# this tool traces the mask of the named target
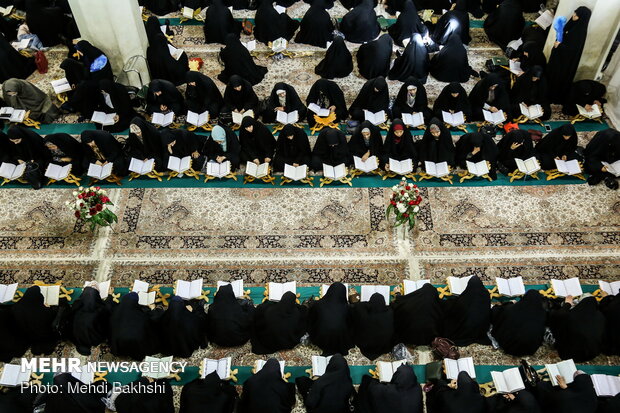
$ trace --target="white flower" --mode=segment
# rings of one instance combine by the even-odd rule
[[[407,208],[404,204],[400,203],[398,205],[397,203],[397,208],[400,213],[405,213],[407,209]]]
[[[78,195],[78,192],[77,191],[73,191],[73,195],[74,197]]]
[[[413,212],[416,213],[418,212],[420,208],[418,208],[420,207],[416,205],[413,209]]]
[[[409,193],[405,193],[404,196],[405,199],[409,199],[410,198]]]
[[[398,190],[398,186],[396,185],[392,187],[392,190],[395,192],[399,191]]]

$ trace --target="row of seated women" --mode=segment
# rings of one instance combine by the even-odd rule
[[[80,354],[89,355],[92,347],[108,342],[113,355],[141,360],[147,355],[160,353],[180,357],[190,357],[197,348],[205,348],[208,342],[223,347],[241,346],[249,340],[254,354],[270,354],[296,347],[307,332],[310,342],[320,348],[324,355],[347,354],[355,345],[370,361],[390,352],[396,343],[411,345],[428,345],[437,337],[447,337],[461,347],[475,343],[491,344],[490,337],[508,354],[517,356],[532,355],[542,344],[548,326],[555,341],[554,345],[562,359],[573,359],[578,362],[590,360],[599,354],[620,355],[620,297],[606,296],[599,305],[594,297],[583,297],[578,301],[570,297],[562,303],[548,301],[537,290],[530,290],[518,301],[495,305],[492,309],[488,291],[477,277],[472,277],[462,295],[441,301],[434,286],[427,285],[410,294],[398,296],[394,302],[386,303],[380,294],[373,294],[367,303],[348,299],[345,285],[334,283],[322,298],[298,304],[293,293],[286,293],[279,302],[266,301],[256,306],[249,299],[237,300],[230,286],[220,288],[206,311],[202,301],[184,301],[175,295],[166,309],[141,306],[136,293],[126,294],[117,305],[109,298],[104,302],[96,288],[88,287],[71,306],[47,307],[38,287],[30,287],[18,303],[0,307],[0,330],[7,339],[0,342],[0,355],[3,362],[22,355],[29,347],[34,355],[50,354],[61,339],[73,342]]]
[[[339,353],[330,359],[324,374],[314,380],[304,376],[296,378],[294,384],[283,380],[278,360],[269,358],[263,368],[245,381],[240,396],[235,386],[228,380],[223,380],[214,372],[183,385],[179,401],[180,413],[291,413],[296,404],[296,389],[299,393],[307,413],[424,413],[423,390],[426,394],[426,412],[434,413],[615,413],[620,407],[620,393],[614,397],[597,397],[591,377],[581,371],[577,371],[573,381],[567,385],[562,376],[558,376],[559,386],[553,387],[549,381],[539,381],[518,392],[484,397],[477,382],[465,372],[460,372],[457,379],[449,382],[444,379],[430,381],[422,388],[412,367],[405,364],[397,368],[390,382],[384,383],[365,373],[356,391],[347,362]],[[53,382],[61,391],[35,398],[35,391],[9,389],[0,395],[0,407],[11,413],[31,413],[36,406],[46,413],[104,413],[106,408],[119,413],[175,413],[173,390],[168,379],[156,380],[144,377],[123,387],[116,387],[104,382],[88,392],[79,393],[69,389],[81,383],[67,372],[55,376]]]

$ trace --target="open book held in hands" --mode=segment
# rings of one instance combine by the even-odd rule
[[[269,173],[269,163],[266,162],[259,165],[257,165],[253,162],[247,161],[245,173],[248,175],[259,179],[268,175]]]
[[[296,295],[296,281],[291,281],[283,283],[270,282],[268,283],[269,297],[268,297],[270,301],[280,301],[283,295],[287,292],[291,292]]]
[[[559,172],[570,176],[582,173],[582,169],[579,164],[578,160],[574,159],[575,160],[564,161],[559,159],[555,159],[554,161]]]
[[[171,56],[176,60],[180,60],[179,59],[182,55],[184,52],[183,50],[175,47],[170,44],[168,44],[168,48]]]
[[[536,157],[534,156],[524,160],[518,158],[514,158],[519,171],[527,175],[531,175],[541,170],[541,167]]]
[[[255,365],[254,374],[258,373],[264,366],[265,365],[267,361],[263,360],[256,360]],[[284,373],[285,361],[278,361],[278,362],[280,366],[281,375],[284,376]]]
[[[462,371],[466,371],[473,380],[476,377],[474,365],[472,357],[466,357],[456,360],[445,358],[444,361],[446,376],[449,380],[455,380],[458,378],[458,374]]]
[[[510,297],[519,296],[525,294],[525,288],[522,277],[518,276],[513,278],[506,279],[498,277],[496,277],[496,286],[497,284],[499,294]]]
[[[188,111],[187,114],[186,119],[187,123],[188,123],[197,127],[200,127],[206,124],[209,120],[209,112],[207,111],[204,112],[199,114],[199,113]]]
[[[243,113],[244,114],[234,111],[232,113],[232,119],[235,124],[240,125],[241,125],[243,118],[247,116],[254,118],[254,114],[253,110],[248,110]]]
[[[567,385],[574,381],[574,375],[577,370],[574,361],[571,359],[557,363],[553,364],[544,364],[550,379],[553,386],[558,386],[558,382],[556,376],[561,375],[564,379]]]
[[[222,286],[228,285],[232,285],[233,292],[236,298],[240,298],[244,297],[245,293],[243,286],[243,279],[239,279],[231,282],[217,281],[217,287],[218,291]]]
[[[376,365],[376,371],[379,377],[379,382],[390,382],[393,376],[401,365],[404,365],[408,362],[405,360],[398,360],[400,361],[388,362],[378,361]]]
[[[15,387],[21,385],[22,383],[26,383],[30,381],[30,377],[32,373],[30,370],[22,371],[22,366],[18,364],[11,364],[5,363],[3,369],[2,374],[0,377],[0,386]]]
[[[528,106],[523,103],[520,103],[519,105],[521,113],[527,118],[531,120],[537,119],[543,116],[544,113],[542,108],[541,105],[537,104]]]
[[[557,297],[567,297],[568,295],[575,297],[583,295],[583,291],[578,277],[574,277],[569,279],[564,280],[560,280],[552,279],[551,282],[554,292]]]
[[[60,286],[58,285],[52,285],[48,286],[40,286],[40,291],[44,298],[44,304],[48,306],[56,306],[59,304]]]
[[[488,110],[483,110],[484,120],[494,125],[497,125],[503,123],[506,119],[503,111],[501,110],[496,111],[498,112],[492,112]]]
[[[225,161],[221,163],[208,161],[207,164],[207,168],[206,175],[211,176],[218,178],[222,178],[225,177],[231,173],[231,166],[230,161]]]
[[[107,114],[104,112],[98,111],[94,111],[91,120],[94,123],[98,123],[104,126],[108,126],[116,124],[115,123],[115,121],[116,113],[113,113]]]
[[[145,161],[139,160],[135,158],[131,158],[129,167],[129,171],[136,173],[140,175],[144,175],[150,173],[154,170],[154,164],[155,160],[152,158]]]
[[[599,286],[601,290],[605,292],[609,295],[617,295],[620,291],[620,281],[610,282],[599,280]]]
[[[535,21],[536,24],[544,30],[546,30],[552,24],[554,19],[554,15],[552,11],[550,10],[545,10]]]
[[[183,173],[191,168],[191,157],[187,156],[183,158],[179,158],[171,155],[169,158],[167,166],[169,170],[179,173]]]
[[[475,163],[470,161],[466,161],[467,168],[468,172],[478,177],[486,175],[490,172],[486,159],[481,161],[477,163]]]
[[[322,376],[325,372],[330,360],[332,356],[326,356],[328,357],[313,355],[312,358],[312,375],[316,377]]]
[[[578,105],[576,105],[580,115],[589,119],[596,119],[601,117],[602,113],[599,106],[595,104],[591,105],[591,109],[589,112],[585,107]]]
[[[219,359],[209,359],[207,358],[203,359],[202,369],[202,373],[201,378],[205,378],[205,377],[213,372],[216,372],[221,380],[225,380],[230,378],[231,374],[232,358],[230,357]]]
[[[100,296],[102,300],[104,300],[108,297],[110,288],[111,282],[110,280],[106,280],[108,281],[100,282],[92,281],[84,283],[84,289],[88,286],[94,287],[95,286],[98,291]]]
[[[592,374],[591,377],[597,396],[602,397],[613,397],[620,393],[620,377],[616,376],[601,374]]]
[[[379,125],[386,122],[386,116],[385,111],[382,110],[378,112],[374,113],[365,109],[364,110],[364,114],[365,120],[370,122],[374,125]]]
[[[138,293],[139,301],[139,305],[147,306],[155,303],[156,293],[155,291],[148,292],[149,287],[149,283],[139,280],[135,280],[133,285],[132,292]]]
[[[307,178],[307,165],[302,165],[295,167],[289,164],[285,164],[284,171],[284,176],[294,181],[298,181]]]
[[[403,294],[406,295],[408,294],[416,291],[426,284],[430,284],[430,280],[416,280],[418,281],[409,280],[405,279],[404,281],[403,279],[403,285],[404,289]]]
[[[203,292],[203,279],[192,280],[194,281],[177,280],[175,286],[175,294],[180,297],[188,300],[198,298],[202,296]]]
[[[503,371],[503,372],[496,371],[492,371],[491,374],[494,385],[498,393],[503,394],[513,393],[525,389],[525,386],[518,367],[514,367]]]
[[[610,164],[606,162],[602,162],[602,163],[605,167],[607,171],[617,177],[620,176],[620,160],[618,160],[611,164]]]
[[[308,109],[315,113],[317,116],[322,117],[328,117],[331,113],[329,109],[325,108],[321,108],[321,107],[314,103],[310,103],[308,106]]]
[[[242,42],[242,43],[246,49],[250,52],[254,51],[256,48],[256,40],[252,40],[247,42]]]
[[[405,125],[413,127],[416,127],[424,125],[424,117],[422,112],[419,112],[410,114],[406,113],[402,113],[402,119]]]
[[[5,303],[13,300],[15,294],[17,290],[18,284],[19,283],[15,283],[11,284],[7,284],[9,285],[1,284],[0,285],[0,303]]]
[[[389,167],[390,171],[399,175],[406,175],[413,172],[413,166],[412,159],[407,159],[400,161],[389,158]]]
[[[54,93],[59,94],[72,90],[71,86],[66,78],[62,78],[62,79],[55,80],[50,82],[54,90]]]
[[[13,180],[21,178],[25,172],[26,164],[25,162],[20,164],[15,164],[3,162],[0,166],[0,177],[7,179],[12,181]]]
[[[353,157],[354,161],[355,168],[365,173],[368,173],[378,169],[378,161],[375,155],[368,157],[365,162],[359,157],[355,156]]]
[[[512,60],[509,60],[509,68],[510,72],[518,76],[519,76],[525,72],[521,69],[521,62],[516,60]]]
[[[64,180],[70,173],[72,167],[71,163],[63,166],[52,163],[50,163],[46,169],[45,176],[51,179],[58,181]]]
[[[448,163],[446,162],[435,163],[430,161],[425,161],[425,170],[427,174],[434,177],[441,178],[450,174]]]
[[[298,111],[296,110],[289,113],[288,113],[281,111],[277,111],[276,114],[276,118],[277,122],[284,125],[298,123],[299,119]]]
[[[320,292],[320,296],[322,297],[326,294],[329,289],[331,285],[326,284],[322,284],[321,287]],[[344,286],[346,290],[345,294],[348,300],[349,283],[343,283]]]
[[[339,180],[345,177],[347,173],[346,167],[344,163],[339,165],[334,166],[323,164],[323,173],[324,177],[334,180]]]
[[[159,112],[155,112],[152,116],[152,123],[155,125],[159,125],[163,127],[166,127],[173,123],[174,119],[174,112],[169,112],[165,114]]]
[[[15,109],[11,107],[2,107],[0,110],[0,119],[6,120],[12,123],[23,123],[25,118],[26,110],[20,109]]]
[[[460,277],[447,276],[447,283],[450,289],[450,292],[454,295],[459,295],[463,293],[467,287],[469,281],[472,276],[463,277],[459,278]]]
[[[109,177],[112,173],[113,167],[113,163],[108,162],[102,165],[98,165],[93,163],[90,164],[87,172],[87,176],[94,178],[98,180],[103,180]]]
[[[390,286],[386,285],[361,285],[361,294],[360,301],[364,302],[368,302],[373,294],[378,293],[382,295],[385,301],[386,306],[390,303]]]
[[[444,122],[454,127],[457,127],[465,123],[465,120],[463,112],[461,111],[455,113],[451,113],[443,111],[442,110],[442,115]]]

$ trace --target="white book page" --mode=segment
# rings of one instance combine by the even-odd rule
[[[298,181],[307,177],[307,165],[301,165],[297,167],[287,164],[285,164],[284,171],[284,176],[294,181]]]
[[[331,359],[332,356],[322,357],[324,356],[317,356],[313,355],[312,358],[312,364],[313,376],[318,376],[316,377],[322,376],[325,372],[328,364]]]
[[[93,178],[100,179],[102,172],[102,167],[96,164],[91,163],[89,166],[87,173],[88,176]]]
[[[381,294],[384,298],[386,306],[390,301],[390,287],[386,285],[361,285],[361,294],[360,301],[364,302],[368,302],[373,294],[377,293]]]
[[[476,176],[482,176],[487,174],[490,172],[486,161],[485,162],[484,160],[477,163],[474,163],[470,161],[466,161],[467,168],[470,173]]]
[[[48,306],[57,306],[59,303],[60,285],[54,285],[52,286],[41,286],[40,288],[41,292],[44,297],[44,304]]]
[[[268,282],[269,290],[269,300],[274,301],[280,301],[282,297],[285,293],[289,291],[296,295],[296,281],[290,281],[292,282],[280,283]]]
[[[413,127],[417,127],[424,124],[424,117],[422,113],[420,112],[416,112],[418,113],[407,114],[409,113],[404,113],[402,114],[403,118],[403,122],[407,125]]]
[[[193,19],[194,11],[194,9],[187,7],[183,7],[182,16],[188,19]]]
[[[568,296],[568,294],[565,286],[563,281],[561,280],[557,280],[553,279],[552,278],[551,283],[554,293],[557,297],[564,297]]]
[[[467,371],[471,378],[475,378],[476,377],[474,365],[472,357],[464,357],[466,358],[461,358],[457,360],[457,363],[459,371]]]
[[[495,125],[504,122],[505,118],[504,114],[502,110],[500,110],[496,112],[492,112],[485,110],[483,110],[483,114],[486,121]]]
[[[69,164],[62,166],[56,164],[50,163],[46,170],[45,176],[49,178],[53,179],[57,181],[64,180],[69,174],[71,170],[71,164]]]
[[[390,171],[391,171],[400,175],[405,175],[411,173],[413,169],[412,159],[407,159],[400,161],[395,160],[390,157],[389,162]]]
[[[354,156],[354,164],[355,168],[361,171],[366,173],[371,172],[378,169],[378,164],[376,156],[372,156],[368,157],[366,161],[362,161],[361,157]]]
[[[496,286],[497,284],[499,294],[506,296],[512,296],[509,283],[507,279],[496,277]]]
[[[508,280],[511,296],[517,296],[524,295],[525,293],[525,288],[522,277],[518,276],[519,277],[515,277]]]
[[[469,281],[472,276],[464,277],[461,278],[450,276],[447,278],[447,282],[450,288],[450,292],[455,295],[461,295],[465,290]]]
[[[255,50],[256,48],[256,40],[252,40],[247,42],[242,42],[242,43],[247,50],[250,51],[250,52]]]
[[[133,286],[132,288],[132,292],[148,292],[149,287],[149,283],[139,280],[134,280]]]
[[[322,108],[321,107],[314,103],[310,103],[307,108],[316,114],[320,117],[326,117],[330,115],[330,110],[325,108],[326,109]]]
[[[571,359],[560,362],[556,364],[559,372],[564,378],[567,384],[573,383],[574,379],[574,374],[577,370],[574,361]]]
[[[11,364],[5,363],[3,369],[2,376],[0,376],[0,385],[5,386],[16,386],[22,383],[29,381],[31,371],[23,372],[21,370],[21,365]]]
[[[255,373],[257,373],[263,368],[266,363],[266,361],[264,360],[257,360],[255,366]],[[280,369],[282,377],[284,374],[285,361],[278,361],[279,365],[280,363]]]
[[[97,289],[102,300],[104,300],[108,297],[111,283],[111,279],[103,282],[89,281],[91,282],[85,282],[83,288],[90,287],[92,287]]]
[[[546,30],[552,24],[554,19],[554,14],[549,10],[547,10],[539,16],[535,21],[536,24],[544,30]]]
[[[497,391],[499,394],[509,393],[508,386],[502,372],[495,371],[491,371],[491,374],[492,380]]]
[[[148,305],[154,304],[156,296],[156,292],[154,291],[148,292],[141,292],[138,292],[139,301],[138,299],[139,305],[149,306]]]
[[[450,359],[446,358],[445,360],[444,358],[444,362],[446,377],[450,380],[456,380],[458,377],[459,369],[458,365],[457,360]]]
[[[571,295],[575,297],[583,294],[583,291],[580,282],[578,278],[574,277],[566,280],[564,280],[564,285],[566,289],[568,295]]]
[[[12,283],[14,284],[4,285],[0,285],[0,303],[6,303],[4,302],[12,301],[14,297],[17,290],[18,284],[19,283]]]
[[[509,68],[512,73],[518,76],[524,73],[524,72],[521,68],[521,62],[516,60],[509,60]]]
[[[331,286],[331,285],[326,284],[322,284],[320,292],[321,292],[321,297],[323,297],[327,292]],[[348,302],[348,298],[349,284],[347,283],[343,283],[343,284],[345,288],[345,295]]]

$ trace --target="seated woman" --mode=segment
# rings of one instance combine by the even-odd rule
[[[280,82],[275,84],[269,97],[265,102],[265,109],[261,114],[263,122],[268,123],[274,123],[276,120],[276,112],[281,111],[287,113],[297,111],[300,122],[306,117],[306,108],[295,90],[292,86],[282,82]]]
[[[429,72],[435,79],[444,82],[456,82],[463,83],[468,81],[471,75],[478,75],[469,65],[467,52],[461,41],[460,36],[450,36],[446,44],[438,53],[434,55],[430,61]]]
[[[35,163],[43,173],[46,169],[48,164],[52,158],[52,154],[45,144],[43,139],[38,133],[31,129],[21,126],[11,126],[7,132],[8,138],[11,143],[9,151],[17,163]]]
[[[29,58],[21,54],[14,48],[12,46],[6,38],[0,33],[0,84],[11,78],[24,79],[28,78],[34,71],[36,67],[33,56]]]
[[[231,164],[231,172],[239,169],[241,148],[237,135],[228,127],[219,125],[217,125],[212,129],[210,138],[205,142],[205,154],[208,162],[214,162],[221,163],[229,160]]]
[[[432,112],[428,105],[428,100],[426,90],[423,84],[418,79],[413,76],[409,76],[404,81],[394,101],[392,109],[392,117],[402,119],[402,115],[405,114],[422,113],[426,124],[428,123],[432,117]]]
[[[605,336],[602,351],[605,355],[620,355],[620,330],[619,326],[620,322],[620,296],[616,295],[608,295],[606,292],[602,291],[603,298],[599,304],[599,308],[602,314],[605,316],[606,322]]]
[[[474,343],[483,344],[488,344],[489,340],[487,336],[491,319],[490,314],[490,297],[487,290],[477,276],[473,276],[469,280],[465,291],[457,297],[442,301],[444,316],[444,321],[443,336],[451,340],[458,346],[466,346]]]
[[[438,119],[443,120],[443,113],[441,112],[454,113],[463,112],[466,121],[469,121],[471,117],[471,106],[465,89],[457,82],[453,82],[445,86],[435,101],[433,108],[433,113]]]
[[[115,124],[108,126],[103,126],[103,129],[113,133],[121,132],[127,129],[131,120],[137,115],[134,109],[126,87],[118,83],[113,82],[107,79],[102,79],[99,84],[100,92],[101,96],[99,106],[97,109],[105,113],[116,113]]]
[[[202,412],[225,413],[233,413],[236,404],[239,398],[238,392],[233,384],[227,380],[221,380],[215,371],[202,378],[198,378],[184,385],[180,397],[180,413],[198,413]]]
[[[71,31],[71,26],[76,24],[71,17],[67,16],[61,7],[53,6],[51,2],[40,0],[27,0],[29,1],[9,2],[4,2],[2,6],[7,6],[13,4],[16,6],[21,4],[20,10],[26,11],[26,22],[31,32],[37,35],[45,47],[50,47],[55,46],[63,42],[63,39],[68,39],[73,38]]]
[[[32,413],[35,408],[35,400],[41,395],[35,390],[35,386],[29,386],[22,390],[19,385],[18,387],[6,387],[0,395],[0,410],[15,413]],[[10,360],[6,361],[10,363]]]
[[[620,159],[620,132],[613,129],[608,129],[597,132],[586,147],[584,152],[585,160],[584,168],[590,175],[587,182],[591,185],[596,185],[602,181],[604,181],[607,187],[614,190],[618,188],[618,183],[615,175],[607,171],[606,167],[602,162],[612,164]]]
[[[569,124],[565,124],[551,131],[536,144],[535,149],[536,155],[540,163],[543,170],[552,170],[557,168],[555,159],[567,161],[580,158],[576,151],[577,147],[578,139],[576,131],[573,125]]]
[[[497,178],[496,174],[498,150],[497,146],[489,134],[482,132],[466,133],[460,137],[455,146],[455,153],[456,165],[462,169],[467,171],[467,166],[466,161],[470,161],[474,163],[485,161],[489,163],[489,175],[493,180]]]
[[[191,157],[191,167],[196,171],[201,170],[206,158],[206,139],[204,136],[195,134],[187,130],[177,129],[163,129],[160,134],[161,138],[163,157],[162,170],[167,170],[169,162],[170,156],[180,158]]]
[[[54,326],[54,321],[57,316],[58,310],[58,306],[46,306],[44,303],[44,298],[38,286],[32,286],[26,290],[22,298],[10,308],[10,313],[16,327],[18,334],[30,350],[33,355],[47,355],[52,353],[60,340],[60,336]]]
[[[234,19],[232,14],[223,0],[212,0],[211,4],[206,10],[203,29],[204,27],[205,44],[216,43],[224,44],[227,36],[231,34],[238,38],[240,35],[242,28],[241,22]]]
[[[164,152],[164,148],[162,144],[160,131],[154,126],[140,117],[134,117],[131,121],[129,127],[129,134],[125,144],[127,155],[131,158],[144,161],[151,159],[155,159],[155,170],[161,171],[165,171],[167,166],[164,160],[167,156]]]
[[[147,50],[147,61],[149,68],[151,78],[167,80],[177,86],[185,83],[185,75],[189,68],[189,60],[186,52],[183,50],[178,58],[173,57],[169,48],[169,44],[166,36],[162,33],[157,33],[150,41]]]
[[[224,106],[221,113],[224,114],[235,112],[242,114],[250,110],[254,111],[258,106],[259,102],[258,98],[253,89],[251,83],[237,75],[232,75],[226,87],[223,98],[224,100]]]
[[[266,67],[257,65],[254,61],[247,48],[241,42],[238,36],[231,34],[227,34],[225,42],[225,47],[221,49],[219,56],[223,64],[224,68],[217,77],[221,82],[230,84],[233,80],[234,76],[245,79],[251,85],[255,85],[261,82],[268,71]]]
[[[458,375],[457,380],[453,380],[449,383],[442,380],[433,386],[427,394],[426,403],[428,413],[487,413],[487,407],[485,398],[481,395],[478,383],[470,377],[466,371],[461,371]]]
[[[543,343],[547,316],[543,301],[542,295],[536,290],[528,290],[524,296],[517,303],[509,302],[494,306],[491,311],[492,335],[505,353],[516,356],[533,355]]]
[[[45,413],[79,413],[83,412],[96,413],[106,413],[106,407],[102,399],[106,398],[109,391],[112,390],[112,385],[105,382],[101,385],[93,386],[86,391],[82,390],[84,383],[76,378],[70,373],[62,373],[54,375],[52,384],[58,391],[46,393],[40,401],[44,402],[44,409]]]
[[[499,46],[503,50],[505,50],[509,42],[520,38],[525,24],[525,20],[523,16],[522,6],[521,4],[522,0],[504,0],[497,8],[488,15],[484,22],[484,28],[485,32],[491,41]]]
[[[544,413],[596,413],[598,404],[596,392],[590,375],[578,370],[575,374],[573,383],[567,384],[563,376],[557,376],[559,386],[552,386],[551,381],[541,381],[537,383],[536,388],[537,397]]]
[[[176,116],[186,115],[186,108],[183,96],[173,83],[162,79],[155,79],[150,82],[148,91],[146,111],[149,115],[157,112],[161,113],[174,112]]]
[[[389,383],[383,383],[376,379],[366,374],[362,376],[362,380],[357,395],[355,404],[356,408],[355,412],[370,413],[380,413],[384,412],[399,413],[423,413],[423,399],[422,390],[415,373],[411,366],[405,364],[398,367]]]
[[[522,75],[518,77],[511,91],[511,96],[512,106],[511,115],[514,119],[519,118],[522,114],[520,105],[523,104],[527,106],[540,105],[543,111],[543,115],[537,119],[544,120],[548,120],[551,115],[551,107],[548,98],[548,93],[547,82],[541,66],[534,66]]]
[[[113,135],[106,131],[88,130],[81,133],[81,140],[84,150],[84,170],[88,170],[90,164],[103,165],[109,163],[113,164],[112,172],[117,176],[122,177],[127,175],[129,163],[126,155],[121,144]]]
[[[339,29],[344,35],[346,40],[353,43],[363,43],[368,42],[376,38],[379,34],[381,30],[377,18],[372,0],[363,0],[351,10],[345,14],[340,23]]]
[[[158,16],[163,16],[174,12],[179,10],[178,1],[174,0],[146,0],[143,2],[146,9],[150,11],[154,14]]]
[[[380,356],[388,353],[392,350],[394,343],[395,328],[393,310],[387,305],[383,296],[378,293],[374,293],[370,298],[368,302],[359,302],[352,304],[350,310],[354,344],[359,348],[361,353],[370,360],[374,360]]]
[[[312,152],[311,169],[317,172],[323,170],[323,163],[332,166],[337,166],[341,164],[350,165],[352,162],[352,157],[348,149],[346,137],[340,130],[330,128],[326,128],[321,131],[317,138]]]
[[[509,93],[499,74],[495,73],[490,73],[476,84],[469,95],[472,109],[472,115],[471,120],[484,121],[483,109],[495,113],[502,109],[507,119],[511,112],[510,99]]]
[[[389,34],[397,45],[404,47],[403,41],[407,38],[411,40],[414,34],[418,34],[422,37],[427,37],[429,31],[418,15],[418,12],[412,0],[404,0],[402,10],[395,23],[391,25],[388,29]]]
[[[348,113],[343,93],[339,86],[333,81],[325,79],[319,79],[314,83],[309,92],[306,101],[308,108],[312,103],[323,109],[329,109],[330,113],[334,113],[336,117],[335,122],[337,123],[343,121],[348,117]],[[317,123],[314,119],[315,113],[311,110],[307,110],[307,120],[310,127],[312,127]]]
[[[392,52],[393,42],[391,38],[388,34],[383,34],[378,39],[370,41],[361,45],[358,50],[356,56],[357,63],[359,74],[363,77],[371,80],[380,77],[387,76],[390,69],[390,65]]]
[[[308,137],[303,129],[289,124],[285,126],[280,132],[277,139],[275,155],[272,163],[274,171],[279,172],[283,172],[286,164],[296,167],[302,165],[309,165],[311,158],[311,151]]]
[[[383,139],[380,131],[378,127],[374,125],[369,121],[363,121],[354,131],[348,144],[350,154],[360,158],[365,162],[370,156],[376,156],[378,164],[381,160],[383,155]]]
[[[113,355],[118,356],[128,357],[134,360],[143,360],[145,356],[154,354],[159,352],[160,348],[159,340],[157,339],[155,319],[157,314],[147,307],[138,305],[138,294],[134,292],[130,292],[122,297],[120,303],[112,310],[109,321],[109,340],[110,350]]]
[[[489,406],[489,412],[496,413],[542,413],[542,410],[533,392],[528,389],[524,389],[514,393],[502,394],[497,394],[487,399]]]
[[[548,324],[555,339],[555,347],[562,360],[572,359],[576,362],[582,362],[589,361],[601,353],[606,327],[605,317],[598,309],[596,299],[590,296],[582,299],[576,305],[572,296],[568,296],[560,309],[552,310],[549,314],[549,320]]]
[[[435,25],[435,29],[431,37],[434,42],[445,46],[450,36],[455,35],[459,36],[463,44],[467,45],[471,42],[469,17],[467,9],[468,1],[466,0],[457,0],[448,11],[441,16]]]
[[[165,355],[171,355],[175,357],[186,358],[191,357],[194,351],[207,346],[206,333],[206,315],[202,301],[196,300],[185,302],[181,297],[173,296],[167,308],[161,316],[158,323],[160,331],[174,331],[174,334],[164,334],[161,338],[161,353]]]
[[[250,339],[252,324],[255,308],[250,300],[237,300],[233,291],[232,286],[226,285],[219,288],[215,295],[212,303],[208,306],[207,323],[208,339],[215,344],[222,347],[234,347],[243,345]]]
[[[64,332],[64,336],[74,344],[78,353],[87,356],[91,355],[91,348],[99,345],[107,341],[109,334],[109,330],[110,308],[102,301],[98,285],[89,286],[83,289],[82,293],[78,299],[70,306],[69,314],[66,321]]]
[[[185,99],[188,111],[200,114],[209,111],[209,120],[218,118],[221,110],[224,105],[224,100],[219,90],[213,81],[208,76],[196,71],[188,71],[186,75],[186,85]]]
[[[270,358],[260,370],[245,381],[237,409],[237,413],[290,413],[295,405],[295,384],[283,381],[279,363],[276,359]]]
[[[279,13],[275,9],[271,1],[264,1],[260,3],[255,15],[255,25],[253,33],[257,41],[267,44],[280,38],[284,38],[289,42],[301,23],[293,19],[285,13]]]
[[[243,118],[239,134],[239,140],[241,147],[240,159],[244,164],[247,162],[253,162],[259,165],[266,162],[268,163],[272,161],[274,155],[276,144],[276,140],[268,128],[263,124],[248,116]]]
[[[355,395],[355,391],[347,362],[341,354],[334,354],[330,360],[327,366],[324,374],[314,381],[308,377],[300,377],[295,380],[296,384],[305,406],[308,413],[334,412],[345,412],[352,411],[350,404],[350,399]]]
[[[92,99],[100,92],[98,80],[91,80],[89,74],[82,63],[72,58],[67,58],[61,63],[60,67],[64,70],[66,78],[72,89],[66,93],[68,101],[61,105],[60,109],[72,113],[79,113],[83,119],[91,119],[93,113],[97,108],[100,103],[98,99]],[[83,121],[78,118],[78,122]]]
[[[15,358],[22,358],[28,349],[29,345],[25,337],[22,337],[20,332],[12,315],[12,305],[2,304],[0,307],[0,333],[4,339],[0,341],[0,362],[5,363],[9,363]],[[10,396],[3,398],[3,395],[0,391],[0,409],[8,406],[13,403]],[[32,409],[24,412],[31,413]]]
[[[58,108],[53,104],[50,98],[46,93],[39,89],[28,81],[13,78],[5,81],[2,86],[2,94],[6,105],[16,109],[21,109],[29,111],[29,118],[42,123],[52,123],[60,114]]]
[[[311,342],[320,348],[325,356],[329,355],[340,354],[347,355],[349,350],[354,347],[352,327],[349,316],[349,307],[347,299],[347,291],[345,286],[339,282],[335,282],[328,289],[324,296],[319,300],[311,303],[308,315],[308,331]]]
[[[455,149],[451,134],[444,124],[444,123],[433,117],[424,133],[422,140],[417,143],[417,150],[422,168],[426,170],[425,161],[437,163],[447,162],[448,166],[454,167],[455,163]]]
[[[403,52],[397,51],[393,65],[388,74],[389,80],[398,80],[403,81],[412,76],[421,80],[424,84],[427,80],[429,69],[429,59],[426,47],[419,33],[415,33],[412,38],[405,48]]]
[[[119,393],[113,393],[113,397],[118,394],[114,402],[115,410],[118,413],[132,413],[138,411],[145,413],[174,413],[175,409],[174,404],[174,396],[172,388],[168,379],[160,379],[156,380],[148,377],[141,377],[141,378],[129,384],[127,389],[141,389],[138,391],[125,390],[121,387]]]
[[[112,70],[108,57],[99,49],[95,47],[87,41],[81,40],[74,45],[78,56],[78,60],[82,62],[89,73],[90,79],[100,81],[98,80],[106,79],[113,80],[114,76]]]
[[[386,171],[390,172],[390,159],[401,161],[408,159],[412,159],[413,170],[415,173],[419,161],[411,133],[401,119],[394,119],[391,125],[385,140],[383,150],[383,158],[382,162]]]
[[[441,302],[436,288],[429,284],[425,284],[419,289],[411,293],[404,295],[397,295],[395,300],[391,304],[394,311],[394,322],[397,327],[395,341],[409,345],[430,345],[433,339],[441,336],[442,329],[443,317]]]
[[[291,292],[286,292],[278,302],[270,301],[266,301],[257,306],[254,315],[251,340],[253,354],[270,354],[285,350],[292,349],[299,344],[302,336],[306,333],[307,321],[307,307],[296,303],[296,295]]]
[[[535,155],[533,142],[528,131],[520,129],[514,129],[504,135],[497,145],[498,149],[497,166],[500,172],[506,175],[513,172],[518,169],[515,158],[520,159],[525,161]]]
[[[351,105],[349,109],[351,119],[356,120],[361,122],[365,119],[364,110],[367,110],[373,113],[383,110],[389,119],[390,115],[389,106],[389,92],[387,83],[384,77],[380,76],[365,82],[356,98]]]
[[[315,73],[325,79],[343,78],[348,76],[353,70],[353,65],[352,56],[346,45],[343,36],[335,35],[332,43],[327,50],[324,57],[315,68]]]
[[[606,93],[606,86],[600,83],[592,80],[580,80],[572,84],[566,102],[563,103],[562,112],[569,116],[575,116],[579,113],[577,105],[584,107],[587,111],[591,110],[591,106],[596,104],[602,112],[603,108],[603,104],[607,102],[607,101],[604,97]]]
[[[302,19],[300,25],[300,29],[295,38],[295,43],[306,44],[318,47],[325,48],[328,42],[332,41],[333,33],[335,28],[331,18],[326,9],[325,0],[314,0]]]

